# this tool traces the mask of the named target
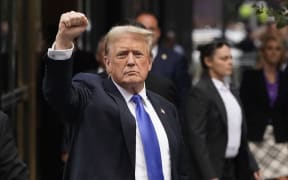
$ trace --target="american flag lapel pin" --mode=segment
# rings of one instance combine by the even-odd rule
[[[162,61],[163,60],[167,60],[167,54],[163,53],[161,56]]]

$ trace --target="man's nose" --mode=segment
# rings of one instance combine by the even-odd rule
[[[135,60],[134,56],[132,52],[129,52],[128,56],[127,63],[131,65],[131,64],[135,64]]]
[[[229,64],[231,66],[233,66],[233,61],[235,61],[231,58],[230,57]]]

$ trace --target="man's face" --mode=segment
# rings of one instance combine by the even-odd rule
[[[158,40],[159,40],[161,33],[159,28],[157,19],[153,16],[149,14],[142,14],[136,18],[136,21],[140,23],[145,26],[145,28],[152,31],[153,33],[153,43],[154,45],[157,44]]]
[[[125,89],[132,87],[134,88],[138,88],[142,89],[144,86],[144,82],[151,67],[150,53],[149,52],[148,45],[143,37],[139,35],[131,33],[124,33],[114,38],[109,42],[108,49],[108,54],[105,60],[107,71],[114,81],[118,84]]]

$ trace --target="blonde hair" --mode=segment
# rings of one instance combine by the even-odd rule
[[[285,45],[283,39],[281,38],[282,36],[277,35],[279,34],[264,34],[261,38],[261,45],[259,49],[259,57],[256,63],[256,68],[262,68],[263,64],[263,61],[265,61],[265,58],[263,56],[263,50],[264,52],[267,45],[270,41],[275,41],[280,46],[281,50],[281,57],[279,63],[280,66],[285,60]]]
[[[145,40],[148,46],[148,50],[150,54],[151,53],[153,42],[153,32],[152,32],[149,30],[139,27],[131,25],[126,25],[122,26],[118,26],[112,27],[110,31],[108,32],[106,36],[105,51],[105,55],[107,55],[109,51],[109,46],[110,44],[113,40],[114,39],[120,36],[125,33],[131,33],[133,34],[142,36]]]

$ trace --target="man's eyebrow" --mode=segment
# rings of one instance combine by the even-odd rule
[[[127,54],[131,51],[127,50],[121,50],[116,53],[118,55]]]

